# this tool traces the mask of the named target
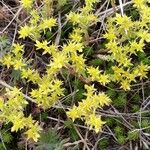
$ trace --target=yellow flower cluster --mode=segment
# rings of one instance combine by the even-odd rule
[[[41,77],[38,72],[37,70],[32,69],[28,68],[27,62],[23,59],[24,47],[23,45],[18,44],[14,44],[12,48],[12,52],[11,53],[6,55],[1,61],[2,63],[8,67],[12,67],[16,70],[20,70],[21,74],[21,77],[38,85],[38,89],[32,89],[31,93],[30,93],[32,98],[36,99],[36,102],[38,106],[42,106],[44,109],[52,107],[58,100],[59,98],[63,96],[63,94],[62,81],[61,81],[54,77],[57,73],[65,64],[67,60],[65,54],[63,57],[62,53],[56,53],[55,57],[54,57],[52,62],[47,66],[47,74],[46,74]],[[0,101],[0,109],[2,112],[0,116],[2,122],[9,121],[13,123],[12,131],[17,131],[24,128],[29,128],[29,130],[24,134],[27,134],[27,138],[30,139],[30,138],[34,140],[35,141],[37,141],[39,137],[39,132],[41,129],[38,125],[31,117],[29,118],[24,117],[23,111],[25,107],[28,103],[24,99],[22,95],[21,96],[21,91],[16,88],[15,88],[11,91],[6,92],[9,96],[9,100],[5,104]],[[47,43],[40,47],[40,43],[37,42],[37,47],[45,49],[45,52],[47,52],[45,47]],[[48,51],[49,53],[52,48],[53,51],[53,55],[55,52],[55,48],[51,46]]]
[[[8,69],[10,66],[13,66],[15,70],[21,70],[24,66],[25,68],[26,64],[23,59],[23,55],[22,57],[23,53],[23,47],[25,46],[18,44],[14,44],[12,49],[12,53],[10,54],[5,55],[4,59],[3,57],[1,61],[4,65],[6,65]]]
[[[95,16],[92,12],[93,8],[93,4],[99,1],[95,0],[85,0],[85,6],[82,8],[81,8],[80,12],[70,12],[68,16],[67,14],[68,21],[69,19],[73,24],[74,25],[78,25],[81,29],[82,27],[82,31],[86,32],[87,29],[90,24],[95,23],[98,21],[96,15]]]
[[[112,81],[120,83],[121,87],[125,90],[130,90],[131,83],[137,81],[135,80],[138,76],[140,78],[138,79],[146,78],[150,67],[143,63],[135,64],[132,58],[133,55],[137,55],[138,52],[144,53],[143,48],[144,50],[145,42],[150,42],[149,24],[150,16],[148,13],[150,10],[147,3],[145,2],[149,2],[146,0],[134,0],[134,5],[138,10],[140,14],[140,19],[135,21],[133,21],[131,17],[125,16],[127,15],[121,16],[120,14],[116,14],[116,16],[112,18],[108,19],[107,28],[107,32],[104,36],[107,40],[108,38],[108,44],[107,42],[106,46],[110,54],[110,60],[116,63],[115,64],[112,68],[114,74],[110,76]]]
[[[47,54],[50,58],[49,64],[45,64],[45,73],[40,73],[34,69],[31,63],[32,60],[27,61],[24,57],[24,47],[26,46],[17,43],[12,46],[12,51],[4,56],[0,61],[9,68],[11,67],[16,70],[20,70],[22,78],[35,84],[37,88],[31,89],[30,96],[35,99],[36,104],[46,109],[49,108],[56,104],[61,97],[64,96],[63,82],[58,77],[63,69],[68,69],[70,65],[72,67],[77,75],[85,77],[91,81],[96,81],[105,86],[107,84],[112,81],[119,83],[121,88],[129,91],[131,83],[136,81],[136,77],[140,79],[146,78],[150,67],[144,63],[134,64],[132,57],[133,55],[137,55],[138,52],[144,52],[143,49],[145,45],[145,41],[150,42],[149,24],[150,16],[150,9],[147,5],[147,0],[135,0],[134,6],[140,11],[140,17],[139,21],[134,21],[126,15],[122,16],[117,13],[115,17],[108,19],[107,28],[107,32],[104,36],[108,41],[106,47],[110,53],[109,60],[115,63],[111,68],[113,72],[112,74],[108,74],[98,68],[91,67],[86,65],[86,59],[82,50],[86,47],[88,36],[88,27],[92,24],[98,21],[97,17],[93,12],[93,5],[99,0],[85,0],[85,5],[76,12],[70,12],[67,16],[68,21],[72,22],[73,26],[73,30],[69,35],[69,40],[61,45],[56,45],[51,41],[45,40],[43,34],[47,31],[51,32],[52,28],[57,25],[57,21],[51,15],[52,13],[44,12],[46,9],[53,12],[47,8],[52,8],[52,4],[49,0],[44,0],[43,7],[40,11],[34,10],[34,0],[21,0],[22,6],[30,13],[31,17],[26,25],[22,26],[18,32],[20,38],[24,39],[28,37],[35,43],[35,53],[41,50],[43,55]],[[21,129],[28,128],[27,135],[27,139],[31,138],[35,141],[37,141],[39,137],[39,133],[41,129],[37,122],[34,121],[31,116],[27,117],[24,117],[23,111],[28,103],[23,97],[21,91],[14,87],[12,90],[7,91],[8,98],[7,101],[0,99],[0,122],[6,122],[8,121],[13,123],[12,131],[17,131]],[[86,98],[79,102],[78,106],[74,106],[67,111],[67,114],[73,121],[78,118],[85,120],[85,123],[97,132],[101,131],[102,126],[105,122],[101,121],[101,116],[97,114],[97,109],[110,104],[111,100],[105,93],[96,91],[95,87],[85,85],[86,92],[84,93]]]
[[[150,68],[150,66],[146,65],[145,65],[141,63],[142,64],[137,65],[134,69],[130,70],[131,69],[125,70],[124,69],[120,67],[114,66],[112,68],[114,72],[114,74],[112,76],[112,81],[116,82],[120,82],[121,86],[121,88],[123,88],[125,90],[130,90],[131,82],[136,82],[135,78],[139,77],[140,79],[147,78],[147,75]]]
[[[32,7],[34,0],[22,0],[20,1],[23,7],[23,8],[28,9],[32,8]]]
[[[33,41],[37,40],[41,37],[40,33],[42,33],[42,32],[47,30],[47,29],[51,30],[52,27],[56,25],[56,19],[54,19],[54,18],[50,16],[45,16],[44,13],[42,17],[41,15],[41,11],[39,11],[35,10],[33,5],[34,1],[35,0],[21,0],[21,5],[22,3],[23,8],[27,9],[27,12],[30,13],[31,17],[30,21],[29,21],[28,25],[26,25],[22,26],[18,32],[20,36],[18,37],[25,39],[26,37],[30,37]],[[44,7],[47,3],[44,3],[46,4],[42,7]],[[50,10],[51,9],[47,10],[50,11]]]
[[[80,101],[78,106],[73,106],[67,113],[67,114],[73,121],[78,118],[85,120],[85,123],[90,126],[91,130],[92,129],[94,128],[96,132],[102,131],[101,130],[102,126],[105,122],[102,121],[99,115],[96,114],[97,107],[98,108],[100,108],[104,106],[105,105],[109,105],[111,101],[109,97],[103,93],[100,93],[96,94],[96,90],[93,86],[89,86],[85,85],[85,87],[87,91],[84,95],[86,96],[86,99],[83,99],[81,103]]]
[[[7,99],[0,98],[0,122],[12,122],[13,126],[12,125],[11,130],[12,132],[16,131],[17,132],[18,130],[25,129],[25,128],[28,129],[25,133],[26,134],[28,139],[32,139],[35,141],[37,141],[40,136],[40,131],[42,130],[40,126],[39,127],[38,122],[34,121],[31,116],[25,117],[23,112],[24,110],[24,109],[28,103],[24,98],[24,97],[22,94],[21,90],[14,87],[12,90],[6,89],[6,93]]]
[[[100,84],[105,85],[110,82],[110,79],[108,78],[110,78],[108,74],[103,73],[103,75],[101,72],[98,68],[90,67],[88,69],[87,67],[88,74],[89,74],[92,81],[98,81]]]

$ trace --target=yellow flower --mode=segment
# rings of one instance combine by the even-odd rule
[[[11,132],[17,131],[16,132],[20,129],[23,129],[24,127],[24,123],[23,125],[24,121],[22,118],[22,121],[19,117],[19,120],[17,116],[15,119],[15,122],[13,122],[13,127],[11,128]]]
[[[27,135],[27,139],[32,139],[36,142],[37,142],[39,137],[40,137],[40,134],[39,134],[42,129],[38,124],[37,121],[36,123],[32,125],[30,129],[26,132],[24,133]]]
[[[143,40],[140,40],[138,44],[136,41],[131,42],[130,48],[130,52],[131,52],[135,53],[136,51],[139,52],[137,51],[143,52],[144,42]]]
[[[42,95],[41,91],[40,91],[36,89],[34,90],[33,88],[32,91],[30,93],[32,97],[38,99],[42,99]]]
[[[140,76],[140,79],[145,78],[147,78],[147,74],[150,69],[150,66],[146,65],[145,65],[141,63],[140,66],[139,64],[137,68],[138,76]]]
[[[120,26],[124,29],[128,29],[133,26],[133,23],[129,17],[125,15],[123,16],[119,15],[121,14],[116,14],[116,20],[117,24],[122,25]]]
[[[15,59],[13,65],[15,70],[21,70],[22,68],[23,67],[27,65],[25,64],[24,64],[22,59],[16,60],[18,59]]]
[[[13,53],[17,55],[19,52],[23,52],[23,49],[24,45],[20,45],[18,42],[17,44],[13,44]]]
[[[5,55],[3,59],[0,61],[4,64],[2,65],[6,65],[8,69],[9,68],[10,68],[11,65],[13,65],[12,56],[10,55]]]
[[[90,129],[93,129],[93,127],[96,133],[97,133],[101,131],[102,131],[102,126],[106,123],[100,119],[102,118],[94,113],[93,113],[91,114],[88,116],[87,115],[85,120],[86,124],[90,126]]]
[[[17,88],[18,87],[13,87],[13,89],[9,90],[11,89],[7,89],[7,91],[9,94],[10,96],[14,95],[14,96],[22,94],[20,90],[22,90]],[[13,92],[11,93],[8,92]]]
[[[42,23],[40,25],[40,29],[45,30],[43,29],[50,28],[56,25],[56,19],[52,18],[48,19],[44,19]]]
[[[30,27],[26,25],[22,27],[21,27],[20,31],[17,32],[20,34],[19,38],[23,38],[24,39],[29,36],[31,36],[33,31],[33,27]]]
[[[51,63],[47,66],[51,66],[52,69],[53,67],[54,71],[56,68],[56,70],[59,69],[60,69],[67,64],[68,61],[66,60],[68,60],[67,57],[67,56],[60,52],[61,53],[57,52],[59,53],[56,53],[55,57],[54,57],[52,62],[51,60]]]
[[[71,21],[74,25],[80,23],[81,19],[82,16],[78,13],[72,12],[70,12],[68,16],[67,14],[67,19]]]
[[[123,88],[126,92],[126,90],[130,90],[130,81],[125,79],[121,81],[121,88]]]
[[[64,45],[63,47],[63,51],[69,53],[69,52],[74,53],[76,53],[76,51],[82,52],[83,44],[81,43],[77,43],[70,41],[69,41],[68,45]]]
[[[28,9],[32,7],[33,1],[34,0],[21,0],[21,3],[23,7],[24,8]]]
[[[82,74],[85,68],[85,59],[83,58],[83,54],[78,56],[77,54],[72,54],[72,55],[71,59],[76,72],[77,72],[80,74],[81,72]]]
[[[110,76],[105,74],[105,73],[101,75],[100,74],[99,81],[100,83],[105,86],[105,84],[109,83],[110,82],[109,77]]]
[[[33,70],[33,74],[30,76],[28,76],[30,82],[31,81],[34,83],[39,84],[40,81],[41,83],[41,79],[39,74],[37,70]]]
[[[71,34],[70,35],[70,39],[74,42],[81,42],[81,41],[83,37],[82,36],[83,31],[79,28],[75,28]]]
[[[88,73],[90,76],[92,81],[97,80],[99,77],[101,71],[97,68],[99,67],[96,68],[92,67],[88,67],[90,68],[87,68]]]
[[[23,69],[22,68],[21,76],[22,74],[22,78],[26,78],[26,79],[33,75],[34,73],[34,71],[28,68],[27,70]]]
[[[13,125],[11,129],[12,132],[16,131],[16,133],[19,129],[23,129],[25,126],[25,121],[23,117],[24,117],[22,113],[19,113],[19,114],[15,116],[14,114],[10,116],[9,115],[9,119],[13,124]]]
[[[143,3],[144,5],[145,0],[134,0],[133,3],[134,1],[134,5],[132,6],[139,8],[143,8],[144,7]]]
[[[108,40],[112,41],[116,39],[115,29],[114,28],[110,28],[107,33],[104,34],[104,38],[108,39]]]
[[[79,103],[78,109],[81,111],[82,109],[86,112],[89,112],[87,111],[91,110],[91,108],[93,105],[92,106],[93,100],[91,99],[87,99],[83,100],[83,101]]]
[[[78,107],[74,106],[72,107],[74,108],[69,109],[69,111],[67,113],[68,117],[70,117],[74,122],[75,119],[80,117],[79,110],[78,112]]]
[[[88,97],[92,97],[94,93],[95,91],[96,93],[96,88],[95,90],[94,85],[88,86],[89,85],[85,85],[85,89],[87,90],[87,93],[83,94],[86,95]]]
[[[57,50],[57,46],[53,44],[49,46],[47,47],[49,48],[44,49],[43,55],[44,54],[48,53],[53,55],[54,57],[56,54]]]
[[[35,24],[36,26],[38,22],[40,19],[40,18],[39,14],[37,10],[33,10],[30,12],[31,16],[30,23],[34,26]]]
[[[42,49],[46,50],[47,52],[49,48],[48,45],[47,47],[48,43],[46,40],[42,42],[40,42],[37,40],[36,39],[36,44],[35,45],[37,48],[37,50]]]
[[[109,105],[111,101],[111,99],[104,93],[102,92],[98,94],[96,99],[95,100],[97,99],[98,103],[99,101],[99,106],[102,107],[105,105]]]

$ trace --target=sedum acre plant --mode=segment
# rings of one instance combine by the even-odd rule
[[[145,64],[143,64],[143,62],[134,63],[136,62],[131,58],[135,55],[136,56],[138,52],[140,52],[144,53],[143,48],[144,50],[145,43],[146,43],[150,42],[150,37],[149,28],[150,24],[149,20],[150,18],[149,13],[150,9],[148,6],[147,0],[137,1],[139,0],[133,0],[134,4],[133,6],[137,8],[139,12],[139,20],[134,21],[133,22],[131,17],[125,16],[127,15],[121,16],[120,14],[116,14],[116,16],[108,20],[107,29],[107,33],[103,36],[108,40],[108,44],[106,44],[106,47],[111,54],[110,57],[110,61],[112,61],[116,63],[116,65],[112,66],[112,69],[114,73],[112,76],[112,81],[117,82],[119,82],[121,86],[124,90],[130,90],[131,83],[136,82],[137,77],[141,79],[147,77],[148,69],[149,71],[149,66]]]
[[[109,53],[109,61],[112,61],[114,65],[112,67],[113,73],[109,74],[102,70],[86,64],[86,57],[84,54],[83,50],[88,44],[88,28],[94,23],[98,23],[98,18],[94,13],[93,7],[97,0],[85,0],[85,5],[78,11],[74,12],[72,11],[66,15],[68,21],[72,23],[73,27],[73,31],[69,34],[69,38],[67,42],[60,46],[44,38],[42,35],[58,26],[57,19],[53,17],[53,4],[51,0],[42,0],[43,6],[39,11],[34,8],[34,0],[20,0],[22,6],[30,16],[29,22],[21,27],[18,32],[20,39],[30,38],[35,44],[35,51],[42,51],[42,55],[47,55],[50,59],[49,64],[46,64],[45,72],[41,73],[31,65],[32,60],[25,58],[24,55],[26,52],[25,45],[18,43],[13,44],[12,48],[10,53],[5,55],[1,60],[1,63],[7,67],[16,70],[20,70],[22,79],[23,79],[34,84],[36,88],[34,88],[29,92],[30,96],[38,106],[47,109],[54,106],[64,94],[63,80],[60,78],[60,74],[63,69],[69,70],[73,70],[77,77],[83,77],[92,82],[95,81],[104,86],[110,82],[115,82],[119,83],[121,88],[125,90],[130,90],[132,83],[136,82],[136,79],[142,79],[147,77],[149,66],[141,62],[135,63],[132,57],[139,52],[144,52],[143,49],[146,42],[150,42],[149,24],[150,16],[148,15],[150,10],[147,4],[148,0],[134,0],[134,5],[138,10],[140,15],[139,20],[134,21],[129,16],[117,14],[115,16],[108,19],[107,24],[107,31],[104,35],[108,42],[106,45]],[[23,87],[15,87],[10,90],[6,89],[6,99],[2,98],[0,100],[0,122],[6,123],[11,121],[13,125],[11,131],[16,131],[23,129],[27,131],[25,133],[28,139],[38,140],[41,128],[36,121],[32,119],[30,114],[27,118],[23,112],[25,108],[29,103],[23,95],[22,90]],[[94,87],[94,85],[85,85],[86,92],[84,93],[85,97],[79,104],[72,107],[66,113],[73,121],[78,118],[84,120],[89,127],[97,132],[102,131],[102,125],[106,123],[101,120],[101,116],[97,114],[97,109],[110,104],[111,100],[104,92],[99,92]]]

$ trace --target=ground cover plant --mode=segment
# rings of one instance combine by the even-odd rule
[[[0,53],[1,76],[0,81],[1,89],[0,94],[0,120],[1,126],[0,137],[1,141],[0,145],[0,149],[36,149],[40,150],[61,149],[86,149],[90,150],[113,149],[150,149],[150,113],[149,109],[150,87],[149,75],[150,65],[150,54],[149,50],[150,40],[150,0],[145,0],[119,1],[111,0],[104,1],[94,0],[75,1],[67,0],[10,0],[9,2],[1,1],[0,22],[1,22]]]

